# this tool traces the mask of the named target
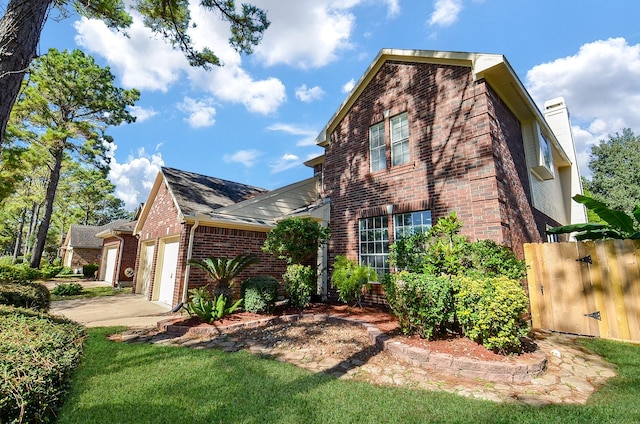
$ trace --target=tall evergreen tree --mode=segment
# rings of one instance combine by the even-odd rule
[[[105,132],[108,126],[136,121],[126,108],[139,99],[139,93],[136,89],[124,90],[114,85],[114,77],[108,68],[102,68],[95,64],[94,59],[78,50],[71,52],[51,49],[47,54],[36,59],[22,90],[14,111],[17,120],[34,129],[38,136],[38,143],[46,147],[49,154],[48,166],[50,171],[42,216],[36,237],[30,263],[33,268],[39,267],[45,245],[65,153],[77,160],[100,169],[108,169],[108,159],[106,155],[108,144],[113,141]]]

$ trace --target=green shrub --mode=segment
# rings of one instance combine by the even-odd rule
[[[83,290],[82,284],[76,283],[63,283],[55,286],[51,293],[57,296],[69,296],[76,295],[80,294]]]
[[[244,300],[244,310],[249,312],[258,313],[271,313],[274,309],[278,294],[279,283],[274,277],[268,276],[256,277],[250,278],[244,281],[241,286],[241,296]]]
[[[75,275],[73,271],[70,267],[63,267],[61,271],[56,275],[59,276],[70,276]]]
[[[211,323],[232,313],[239,307],[243,300],[241,299],[234,304],[228,305],[228,301],[226,296],[213,294],[208,285],[194,289],[189,290],[190,298],[185,307],[190,316],[196,316],[207,323]]]
[[[17,283],[0,283],[0,305],[5,305],[30,309],[45,312],[49,310],[51,299],[50,291],[42,283],[29,282]]]
[[[345,303],[356,302],[359,306],[362,295],[363,284],[369,287],[369,281],[377,281],[378,277],[377,273],[369,266],[359,265],[343,256],[339,255],[336,259],[331,279],[332,286],[336,288],[338,293],[338,298]]]
[[[385,278],[384,287],[388,303],[398,319],[401,331],[405,334],[417,334],[423,338],[430,339],[445,334],[450,327],[454,325],[454,315],[455,311],[452,286],[449,278],[445,276],[436,276],[429,274],[420,274],[403,271],[397,274],[388,274]]]
[[[62,271],[63,267],[61,266],[45,265],[47,266],[42,267],[41,272],[42,278],[46,279],[50,279],[56,276]]]
[[[493,277],[502,276],[512,279],[521,280],[526,277],[526,265],[524,260],[519,260],[515,255],[511,249],[506,246],[498,244],[491,240],[480,240],[480,241],[468,244],[468,255],[470,268],[467,274],[480,274]]]
[[[93,263],[89,264],[83,265],[83,273],[84,277],[94,277],[95,273],[98,269],[99,265],[95,263]]]
[[[454,281],[457,318],[466,336],[492,350],[502,353],[519,352],[522,348],[520,338],[526,336],[529,330],[528,324],[521,318],[527,311],[529,302],[524,290],[518,281],[504,277],[482,278],[464,276],[466,277],[456,277]]]
[[[34,423],[55,422],[57,409],[61,406],[67,391],[72,372],[77,366],[82,353],[82,345],[85,334],[85,327],[65,319],[53,317],[49,315],[12,307],[0,306],[0,358],[0,423]]]
[[[0,265],[0,283],[4,283],[23,282],[32,281],[38,279],[42,277],[42,273],[40,270],[29,267],[29,264],[25,263],[24,264],[10,265]]]
[[[294,264],[288,266],[283,277],[285,284],[285,289],[291,305],[295,307],[303,308],[309,303],[311,295],[314,292],[316,276],[315,271],[309,266]]]

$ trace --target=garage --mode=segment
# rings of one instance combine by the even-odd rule
[[[163,245],[161,262],[160,273],[156,278],[156,281],[159,281],[159,286],[157,291],[158,295],[158,301],[171,305],[172,305],[176,279],[176,275],[179,246],[179,241],[167,242]]]
[[[103,271],[101,276],[101,280],[113,285],[114,281],[114,275],[116,266],[117,256],[117,247],[113,247],[111,248],[107,248],[103,256],[103,262],[104,266],[102,267]]]
[[[136,286],[136,293],[148,296],[151,279],[153,262],[155,249],[155,245],[151,243],[149,244],[143,244],[141,249],[140,262]]]

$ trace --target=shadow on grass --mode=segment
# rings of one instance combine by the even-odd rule
[[[620,372],[624,382],[613,379],[611,393],[603,398],[596,393],[594,401],[585,406],[560,406],[536,407],[471,400],[456,395],[393,387],[378,387],[360,382],[339,380],[324,373],[315,374],[286,363],[262,359],[247,352],[226,353],[215,349],[199,349],[141,344],[114,343],[107,340],[106,335],[114,332],[114,328],[91,330],[83,361],[73,381],[72,392],[59,417],[59,423],[205,423],[374,423],[421,423],[425,422],[464,423],[547,423],[636,422],[640,420],[638,362],[632,359],[629,365],[619,363],[619,368],[630,367],[629,372]],[[640,356],[640,347],[623,345],[614,357],[623,362],[633,355]],[[619,387],[622,383],[630,385],[628,389]],[[605,342],[601,347],[607,348],[610,342]]]

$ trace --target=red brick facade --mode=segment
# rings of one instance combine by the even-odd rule
[[[119,236],[123,241],[115,237],[111,237],[104,239],[103,246],[103,252],[110,248],[115,246],[118,249],[122,248],[123,250],[121,256],[119,250],[116,251],[116,255],[121,258],[120,271],[118,278],[116,278],[116,274],[118,271],[117,263],[110,280],[116,283],[126,283],[125,285],[132,284],[133,278],[126,275],[125,270],[128,268],[135,269],[136,258],[138,247],[138,240],[133,236],[129,234],[124,234]],[[100,269],[98,275],[102,275],[103,270],[102,268],[106,266],[103,259],[100,264]],[[105,274],[104,279],[110,279]]]
[[[329,143],[325,151],[325,195],[331,198],[331,239],[329,249],[329,266],[336,255],[345,255],[354,260],[358,259],[358,218],[387,215],[386,205],[393,205],[393,214],[430,209],[434,220],[455,211],[464,225],[462,231],[470,240],[489,239],[509,246],[522,257],[522,243],[542,241],[542,234],[537,225],[532,205],[520,123],[484,80],[474,80],[469,67],[388,61],[382,66],[329,135]],[[389,139],[390,119],[405,111],[408,115],[409,127],[410,162],[392,167]],[[369,157],[369,127],[384,121],[387,148],[386,169],[371,172]],[[394,241],[391,220],[389,220],[390,243]]]

